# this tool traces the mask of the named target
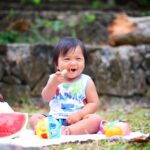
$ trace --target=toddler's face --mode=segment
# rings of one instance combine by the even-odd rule
[[[78,45],[75,49],[71,50],[70,49],[66,55],[60,55],[58,59],[58,64],[57,69],[60,69],[58,70],[63,71],[65,69],[67,70],[66,77],[68,80],[72,80],[77,78],[83,71],[85,66],[85,61],[82,50],[81,49]]]

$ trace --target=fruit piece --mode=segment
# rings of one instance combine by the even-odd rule
[[[60,73],[64,75],[67,73],[67,70],[65,69]]]
[[[20,134],[20,132],[24,129],[25,129],[26,126],[28,121],[28,117],[27,113],[24,113],[15,112],[11,113],[0,113],[0,138],[11,138],[15,137]]]
[[[105,133],[106,136],[109,137],[118,135],[122,135],[123,134],[121,129],[119,127],[115,126],[114,127],[108,128]]]

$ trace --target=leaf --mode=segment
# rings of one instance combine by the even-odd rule
[[[40,4],[41,2],[41,0],[31,0],[35,3],[33,4]]]

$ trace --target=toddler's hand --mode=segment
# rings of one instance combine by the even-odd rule
[[[55,83],[53,84],[58,84],[62,83],[66,81],[65,76],[67,72],[67,70],[65,69],[61,72],[62,71],[57,71],[53,76],[51,80],[53,80],[51,81]]]
[[[82,116],[79,110],[78,112],[76,112],[70,115],[66,120],[69,124],[73,124],[81,120],[82,118]]]

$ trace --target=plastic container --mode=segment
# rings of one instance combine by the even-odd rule
[[[59,138],[61,134],[61,125],[54,117],[50,116],[40,119],[36,126],[35,134],[39,137],[42,138],[46,139],[50,139]]]

